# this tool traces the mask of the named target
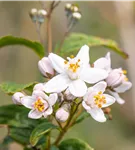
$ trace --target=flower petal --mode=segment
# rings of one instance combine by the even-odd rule
[[[48,56],[51,62],[54,69],[59,73],[63,73],[64,71],[64,62],[65,60],[61,57],[55,54],[51,53],[50,52],[49,56]]]
[[[40,112],[36,110],[31,110],[28,115],[28,117],[34,119],[38,119],[42,117],[42,112]]]
[[[83,107],[87,110],[91,109],[90,106],[87,105],[85,101],[83,101],[82,104]]]
[[[115,97],[116,101],[120,104],[124,104],[125,102],[125,100],[124,100],[120,97],[118,93],[110,91],[111,90],[108,90],[111,95]]]
[[[51,108],[50,106],[43,114],[43,115],[46,119],[47,116],[52,114],[53,110],[52,106]]]
[[[94,68],[90,68],[86,67],[82,70],[80,78],[86,82],[92,84],[104,79],[108,76],[108,75],[107,71],[106,71],[102,69]]]
[[[82,46],[76,57],[76,58],[81,60],[81,62],[84,62],[82,63],[86,65],[89,64],[90,59],[89,61],[89,47],[87,45],[83,45],[85,46]]]
[[[98,83],[93,86],[93,90],[96,92],[102,91],[101,92],[103,93],[105,90],[107,86],[107,83],[103,81],[102,81]]]
[[[61,75],[58,75],[54,77],[45,84],[45,92],[50,93],[54,92],[59,93],[67,88],[69,84],[71,81],[68,77],[68,76],[64,74],[59,74]]]
[[[123,93],[128,90],[132,87],[132,83],[130,82],[123,82],[121,85],[116,88],[114,88],[115,91],[119,93]]]
[[[69,86],[69,90],[71,93],[73,95],[77,97],[81,97],[85,95],[87,90],[87,86],[86,86],[85,82],[79,79],[73,81],[72,82]]]
[[[32,94],[32,96],[36,98],[39,97],[40,97],[46,100],[48,99],[48,96],[42,91],[38,90],[34,90]]]
[[[110,70],[110,65],[109,61],[105,58],[103,58],[105,57],[101,58],[95,61],[94,64],[94,68],[98,68],[103,69],[109,72]]]
[[[106,104],[104,104],[103,103],[102,108],[107,107],[113,104],[114,102],[115,104],[115,98],[107,94],[104,94],[104,95],[106,98]]]
[[[87,112],[91,114],[92,118],[99,122],[105,122],[106,120],[104,113],[102,110],[103,109],[94,108],[96,109],[91,109],[87,111]]]
[[[55,104],[58,98],[58,96],[55,92],[54,94],[50,94],[48,99],[48,103],[52,106]]]
[[[21,100],[22,104],[26,107],[31,109],[32,107],[33,109],[32,105],[35,101],[36,99],[34,97],[30,96],[24,96]]]

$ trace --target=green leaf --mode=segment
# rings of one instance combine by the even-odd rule
[[[25,46],[32,49],[41,59],[44,55],[44,47],[38,42],[34,42],[30,40],[23,38],[11,36],[4,36],[6,37],[1,37],[0,40],[0,48],[4,47],[5,46],[20,45]]]
[[[32,90],[34,86],[37,82],[34,82],[26,84],[18,84],[11,82],[5,82],[1,84],[0,85],[1,90],[5,92],[7,94],[12,95],[16,92],[22,91],[25,90],[31,91]]]
[[[115,41],[107,39],[99,38],[101,37],[92,36],[81,33],[72,33],[71,35],[67,37],[62,47],[61,51],[62,53],[66,53],[77,52],[82,46],[86,44],[87,45],[90,47],[101,46],[103,46],[109,48],[120,55],[124,58],[128,58],[128,54],[127,54],[120,48],[119,47]],[[58,46],[57,45],[56,50],[58,50]]]
[[[10,127],[10,129],[9,136],[15,140],[17,142],[21,144],[25,145],[29,144],[29,139],[31,132],[32,132],[30,128],[24,128]]]
[[[80,123],[81,122],[86,118],[90,116],[90,114],[85,111],[83,112],[82,112],[78,118],[76,120],[74,124]]]
[[[0,124],[5,124],[9,125],[10,121],[14,119],[15,119],[16,116],[19,112],[21,114],[24,110],[28,110],[26,108],[21,106],[15,105],[8,105],[4,106],[0,106]]]
[[[71,138],[73,139],[68,139],[61,142],[59,146],[59,149],[62,150],[94,150],[94,149],[90,147],[87,143],[79,139],[77,139]]]
[[[57,127],[51,123],[47,121],[46,122],[39,124],[32,132],[30,138],[30,142],[32,146],[35,146],[41,137],[49,132],[53,129],[56,129]]]

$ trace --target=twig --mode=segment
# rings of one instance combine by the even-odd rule
[[[34,22],[35,26],[39,39],[41,43],[42,44],[43,44],[43,40],[42,39],[40,30],[41,24],[36,22],[35,23]]]
[[[70,127],[71,120],[72,122],[73,117],[77,111],[78,108],[80,104],[79,102],[78,105],[77,104],[75,111],[74,109],[73,113],[71,113],[69,118],[65,126],[61,132],[60,133],[58,137],[54,143],[54,145],[56,145],[57,146],[65,134],[71,126]]]
[[[51,23],[51,16],[54,9],[55,8],[57,8],[55,7],[59,5],[57,4],[61,3],[59,1],[56,5],[55,2],[56,1],[53,1],[50,6],[50,8],[48,12],[47,19],[48,17],[47,24],[47,37],[48,41],[47,39],[48,43],[48,48],[47,46],[48,50],[48,55],[51,51],[52,53],[52,36]]]

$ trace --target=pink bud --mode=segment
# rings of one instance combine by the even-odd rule
[[[21,101],[21,97],[22,99],[25,95],[24,94],[20,92],[16,92],[12,97],[12,100],[14,104],[21,105],[22,104]]]
[[[44,91],[44,87],[45,83],[39,83],[34,86],[33,90],[37,90]]]
[[[54,76],[54,70],[52,66],[51,62],[48,57],[43,57],[38,63],[38,67],[40,71],[43,75],[44,76],[49,78],[53,76]]]
[[[68,88],[67,88],[65,92],[64,91],[64,96],[66,100],[74,100],[76,97],[71,94]]]
[[[69,112],[65,110],[65,109],[61,107],[61,108],[58,109],[55,115],[57,120],[61,122],[65,122],[68,118],[69,116]]]
[[[108,86],[109,86],[113,88],[117,87],[122,84],[123,79],[124,81],[125,75],[123,73],[122,69],[115,69],[111,71],[108,76],[106,80]]]

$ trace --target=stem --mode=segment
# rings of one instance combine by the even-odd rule
[[[47,32],[48,46],[48,55],[52,50],[52,37],[51,24],[51,12],[48,16],[47,27]]]
[[[36,30],[41,44],[43,44],[43,40],[42,39],[40,30],[41,24],[36,22],[33,24],[35,24]]]
[[[50,134],[49,132],[47,139],[47,149],[45,150],[50,150],[50,141],[51,143],[50,138]]]
[[[58,146],[59,143],[62,139],[65,134],[72,125],[73,124],[70,125],[71,122],[74,116],[77,111],[78,107],[79,107],[80,103],[78,103],[74,111],[72,112],[74,113],[71,113],[66,125],[65,126],[62,131],[61,131],[59,135],[54,143],[54,145]]]
[[[48,54],[52,52],[52,35],[51,22],[51,16],[54,9],[59,5],[60,1],[58,1],[55,5],[55,1],[53,1],[50,6],[50,8],[48,12],[47,19],[48,17],[47,24],[47,34],[48,48],[47,46],[48,50]]]

